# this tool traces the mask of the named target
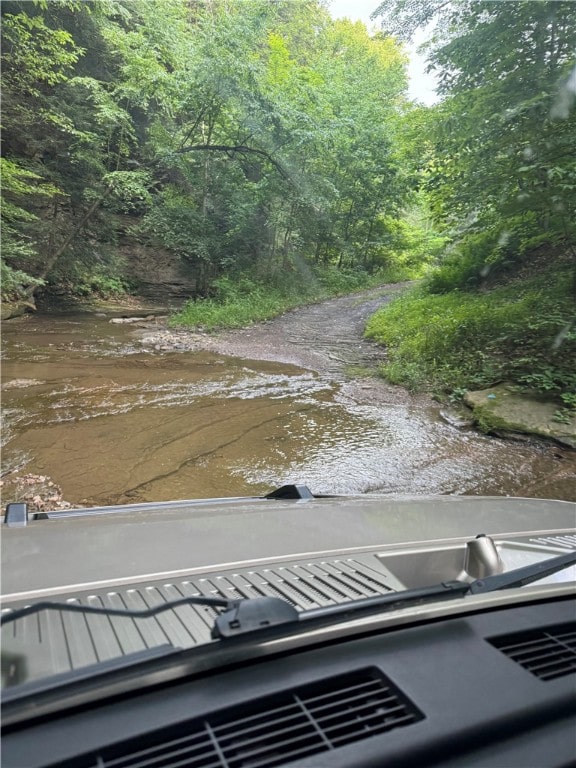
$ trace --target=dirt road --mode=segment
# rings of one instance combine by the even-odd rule
[[[307,306],[296,308],[273,320],[249,328],[222,334],[213,340],[211,347],[223,353],[296,364],[339,379],[351,367],[361,369],[365,368],[374,369],[385,357],[385,349],[362,338],[367,319],[380,307],[387,302],[402,289],[398,285],[391,285]]]
[[[434,404],[427,395],[412,395],[402,388],[390,385],[377,376],[378,365],[386,359],[386,349],[363,338],[365,324],[371,315],[405,289],[407,284],[391,284],[314,304],[295,308],[272,320],[241,329],[208,334],[200,334],[186,330],[138,331],[143,343],[167,351],[171,349],[206,350],[230,356],[287,363],[315,371],[322,376],[341,384],[343,395],[360,404],[394,403],[403,404]]]

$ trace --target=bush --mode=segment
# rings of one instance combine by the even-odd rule
[[[95,293],[104,298],[120,295],[128,293],[130,288],[126,281],[122,278],[117,276],[111,276],[104,274],[96,274],[90,279],[88,287],[88,294]]]
[[[528,251],[533,250],[543,241],[552,247],[553,243],[549,233],[542,233],[534,213],[525,213],[493,224],[487,223],[481,231],[469,231],[451,248],[446,251],[443,260],[429,275],[426,283],[431,293],[445,293],[454,290],[472,290],[485,283],[488,278],[492,281],[496,278],[502,279],[513,274],[525,260],[525,255]]]
[[[558,395],[573,388],[575,380],[576,336],[570,272],[563,269],[551,276],[534,278],[518,286],[504,286],[485,294],[466,293],[457,291],[440,295],[431,294],[423,287],[404,295],[372,316],[367,326],[366,335],[387,346],[389,359],[382,372],[391,381],[414,389],[427,388],[447,392],[459,388],[481,388],[505,379],[542,391],[552,391]]]
[[[174,324],[208,329],[241,327],[251,323],[269,319],[282,313],[290,308],[310,302],[322,300],[332,296],[350,293],[385,282],[381,276],[370,275],[363,270],[340,270],[335,267],[312,268],[306,265],[291,272],[276,273],[267,282],[255,280],[243,273],[219,278],[213,284],[214,295],[210,298],[190,300],[170,321]]]

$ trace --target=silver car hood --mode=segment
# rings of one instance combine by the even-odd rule
[[[306,557],[332,552],[341,554],[347,551],[393,549],[471,538],[479,534],[509,538],[529,534],[534,537],[572,530],[576,523],[576,504],[571,502],[501,497],[398,497],[369,495],[361,496],[284,500],[256,498],[216,499],[81,509],[50,513],[46,519],[34,519],[21,527],[2,526],[2,593],[5,598],[56,591],[78,585],[126,583],[156,577],[232,567],[236,565]]]
[[[408,498],[381,496],[294,499],[220,499],[73,510],[14,525],[2,526],[2,610],[9,611],[46,599],[107,608],[141,610],[187,597],[206,595],[232,599],[269,596],[285,598],[299,611],[456,579],[473,580],[469,562],[470,541],[480,534],[489,535],[506,571],[576,549],[576,505],[570,502],[505,498],[459,497]],[[2,648],[8,659],[21,659],[25,668],[24,679],[30,681],[168,645],[182,649],[209,642],[216,611],[211,607],[187,605],[169,609],[153,619],[99,616],[48,611],[14,621],[2,629]],[[576,581],[575,566],[548,578],[546,589],[566,588],[557,582]]]

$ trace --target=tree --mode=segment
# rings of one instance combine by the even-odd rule
[[[388,0],[376,9],[387,31],[408,36],[418,27],[433,22],[433,34],[428,49],[431,66],[437,73],[442,102],[425,111],[426,140],[414,137],[414,149],[407,148],[407,156],[421,157],[418,166],[420,187],[430,203],[437,224],[449,240],[439,267],[428,277],[421,295],[408,297],[394,310],[381,316],[382,339],[398,349],[389,349],[395,380],[425,379],[445,388],[482,387],[502,379],[558,395],[558,405],[574,403],[574,369],[576,272],[574,268],[576,224],[576,112],[574,104],[576,69],[576,6],[570,2],[527,2],[512,0],[507,2]],[[558,412],[560,419],[568,418],[563,407]]]
[[[505,2],[418,3],[411,0],[383,3],[377,10],[387,28],[404,26],[408,32],[434,18],[436,25],[430,51],[431,65],[438,73],[439,91],[444,97],[443,103],[433,109],[436,156],[427,169],[427,181],[436,214],[455,234],[484,233],[484,262],[503,265],[540,241],[574,241],[576,216],[576,158],[572,150],[576,140],[576,120],[570,83],[574,76],[576,40],[576,7],[571,2]]]
[[[47,154],[63,151],[64,135],[69,127],[62,113],[55,109],[48,95],[51,88],[64,81],[81,54],[69,33],[62,29],[50,27],[41,15],[29,15],[19,3],[7,3],[2,4],[2,57],[3,73],[2,226],[3,238],[2,261],[3,292],[12,297],[27,294],[43,281],[29,274],[37,271],[40,211],[56,201],[63,194],[44,171],[43,162]]]
[[[95,0],[91,2],[40,0],[2,3],[6,98],[3,154],[13,172],[5,196],[21,213],[10,215],[10,238],[27,244],[6,254],[7,266],[37,279],[26,284],[33,290],[40,282],[74,286],[113,261],[119,217],[131,217],[131,231],[150,244],[168,247],[197,272],[200,291],[207,294],[214,279],[224,272],[248,270],[265,279],[290,272],[301,258],[372,270],[381,263],[395,228],[389,223],[401,206],[410,185],[396,146],[405,87],[405,59],[399,46],[386,35],[369,36],[363,25],[332,21],[320,0],[261,0],[193,2],[185,0]]]

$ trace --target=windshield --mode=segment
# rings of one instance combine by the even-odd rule
[[[571,551],[576,479],[576,337],[573,266],[575,246],[576,30],[574,4],[565,0],[534,3],[297,0],[193,3],[186,0],[123,0],[102,3],[2,1],[2,296],[3,490],[2,585],[6,611],[67,599],[108,613],[33,612],[5,625],[5,669],[11,680],[38,679],[157,648],[207,643],[219,610],[242,598],[275,597],[303,610],[317,610],[449,582],[467,583]],[[489,554],[469,570],[464,544],[482,532],[497,539],[493,573]],[[151,610],[161,603],[173,606],[161,622],[112,612]],[[190,608],[188,597],[222,600]]]

